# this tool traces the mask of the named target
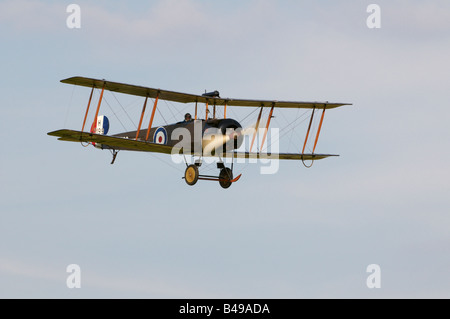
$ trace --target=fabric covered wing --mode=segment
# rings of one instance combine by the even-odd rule
[[[63,141],[80,142],[92,142],[97,143],[108,146],[113,149],[120,150],[127,150],[162,153],[167,154],[171,154],[173,147],[171,146],[152,143],[142,141],[138,141],[131,139],[109,136],[90,133],[72,130],[63,129],[47,133],[49,134],[47,135],[59,137],[59,140]]]
[[[260,159],[270,159],[291,160],[318,160],[323,159],[329,157],[338,156],[340,155],[326,154],[310,154],[288,153],[258,153],[240,152],[236,152],[232,153],[229,152],[223,155],[223,157],[230,158],[235,157],[233,158],[238,158],[253,159],[251,158]]]
[[[310,109],[314,108],[329,109],[352,104],[344,103],[314,102],[290,101],[264,100],[234,99],[235,98],[221,98],[207,97],[199,95],[176,92],[134,85],[83,77],[74,77],[66,79],[60,81],[63,83],[88,87],[102,88],[104,86],[106,90],[127,94],[145,97],[155,98],[159,95],[159,99],[181,103],[208,103],[211,105],[222,105],[248,107],[265,107],[286,108],[303,108]]]

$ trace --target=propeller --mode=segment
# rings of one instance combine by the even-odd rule
[[[203,150],[204,154],[211,154],[215,150],[221,150],[221,147],[233,139],[236,140],[242,136],[253,134],[255,130],[256,124],[254,124],[244,129],[240,129],[234,130],[231,133],[223,135],[220,131],[216,134],[210,134],[215,137],[211,141],[206,140],[207,144],[205,145]],[[205,142],[205,137],[204,140]]]

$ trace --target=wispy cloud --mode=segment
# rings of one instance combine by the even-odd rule
[[[393,35],[400,36],[413,36],[416,41],[421,40],[441,38],[448,38],[450,35],[449,31],[450,27],[450,3],[447,1],[408,1],[404,0],[402,1],[390,2],[385,4],[383,14],[387,23],[386,28],[392,27],[398,32],[393,32]]]
[[[0,274],[3,276],[8,276],[10,275],[28,277],[26,278],[42,279],[54,281],[59,281],[62,277],[58,275],[57,276],[58,272],[53,269],[39,265],[27,263],[12,259],[4,258],[0,258]]]
[[[65,22],[67,17],[66,8],[62,3],[49,3],[44,1],[32,0],[8,0],[0,2],[0,23],[2,32],[14,32],[30,34],[45,32],[53,32],[60,29],[65,26]]]
[[[193,298],[203,296],[206,294],[197,288],[183,286],[178,279],[176,283],[171,279],[151,274],[151,270],[147,269],[146,275],[139,278],[134,276],[128,277],[124,276],[124,273],[112,273],[108,269],[102,272],[97,269],[93,270],[81,265],[81,286],[80,291],[82,295],[99,297],[104,296],[145,296],[153,298],[157,297],[174,298]],[[60,292],[66,290],[66,279],[70,274],[66,272],[65,265],[61,265],[61,268],[56,268],[54,265],[44,264],[38,261],[31,263],[27,263],[23,261],[9,258],[0,258],[0,277],[8,277],[12,276],[26,278],[31,288],[37,281],[55,284],[59,284],[61,288]],[[8,297],[8,291],[2,291],[4,297]]]

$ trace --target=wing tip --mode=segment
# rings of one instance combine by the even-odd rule
[[[52,136],[54,136],[59,137],[59,133],[64,130],[62,130],[61,128],[61,130],[51,131],[52,132],[47,132],[47,135]]]
[[[71,83],[69,82],[76,79],[83,78],[80,76],[73,76],[71,77],[70,77],[60,80],[61,83]]]

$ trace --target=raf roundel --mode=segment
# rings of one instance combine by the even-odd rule
[[[161,144],[165,145],[167,142],[167,133],[164,127],[160,127],[156,129],[153,138],[153,142],[157,144]]]

